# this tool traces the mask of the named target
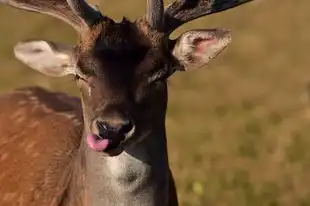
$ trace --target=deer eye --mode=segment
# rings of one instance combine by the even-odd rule
[[[74,76],[75,80],[81,80],[85,82],[87,82],[87,80],[83,77],[77,74]]]
[[[88,85],[84,88],[87,88],[87,92],[90,97],[92,94],[92,88],[88,83],[87,79],[81,76],[76,74],[75,76],[75,80],[79,82],[79,83],[83,83],[83,85]]]

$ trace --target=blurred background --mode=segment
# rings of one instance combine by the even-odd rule
[[[278,206],[303,206],[310,205],[310,37],[310,0],[256,0],[256,1],[228,11],[205,17],[187,24],[175,32],[171,37],[176,38],[180,33],[190,29],[221,27],[230,28],[233,32],[233,41],[227,49],[206,67],[194,72],[183,72],[175,75],[169,80],[170,90],[167,124],[170,160],[176,180],[181,206]],[[76,95],[78,93],[71,79],[53,79],[43,76],[18,62],[13,55],[13,46],[19,41],[27,39],[44,39],[70,43],[76,43],[76,34],[69,26],[54,18],[0,6],[0,92],[7,92],[19,87],[38,85],[52,90],[63,91]],[[102,11],[117,20],[125,16],[132,20],[145,13],[146,0],[94,0],[90,3],[99,4]]]

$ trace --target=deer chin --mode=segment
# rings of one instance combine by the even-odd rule
[[[122,146],[122,142],[112,139],[110,139],[96,135],[97,134],[89,134],[87,137],[87,143],[90,148],[96,152],[103,152],[109,154],[110,156],[114,156],[120,154],[123,150]]]

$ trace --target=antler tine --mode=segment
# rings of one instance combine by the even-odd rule
[[[163,24],[164,9],[164,5],[163,0],[147,0],[147,20],[148,22],[152,27],[157,29],[161,29],[161,28]]]
[[[165,23],[164,28],[164,32],[170,33],[183,24],[187,22],[198,18],[203,16],[208,15],[219,12],[236,7],[242,4],[249,2],[254,0],[176,0],[175,2],[169,5],[164,14]]]
[[[103,18],[103,16],[100,11],[97,10],[86,2],[87,1],[81,0],[67,0],[67,2],[71,8],[76,14],[77,15],[83,19],[88,26],[92,26],[95,22],[102,18]]]
[[[82,0],[0,0],[0,4],[5,4],[17,8],[34,12],[50,15],[60,19],[68,23],[72,26],[79,32],[85,28],[85,26],[90,26],[96,22],[100,18],[102,18],[102,14],[98,11],[93,8],[86,2]]]

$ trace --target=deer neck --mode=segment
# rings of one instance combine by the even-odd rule
[[[89,148],[86,142],[86,135],[89,131],[85,126],[85,130],[80,147],[72,174],[71,182],[69,187],[72,194],[67,196],[80,202],[73,205],[85,205],[102,206],[107,205],[111,206],[115,205],[120,206],[124,205],[128,206],[143,205],[155,206],[160,205],[166,205],[168,200],[169,171],[166,139],[165,122],[164,117],[159,123],[154,125],[147,137],[144,137],[142,141],[133,145],[117,156],[111,157],[99,152],[94,151]],[[85,125],[89,125],[88,117],[84,114]],[[77,199],[77,194],[82,197]]]

